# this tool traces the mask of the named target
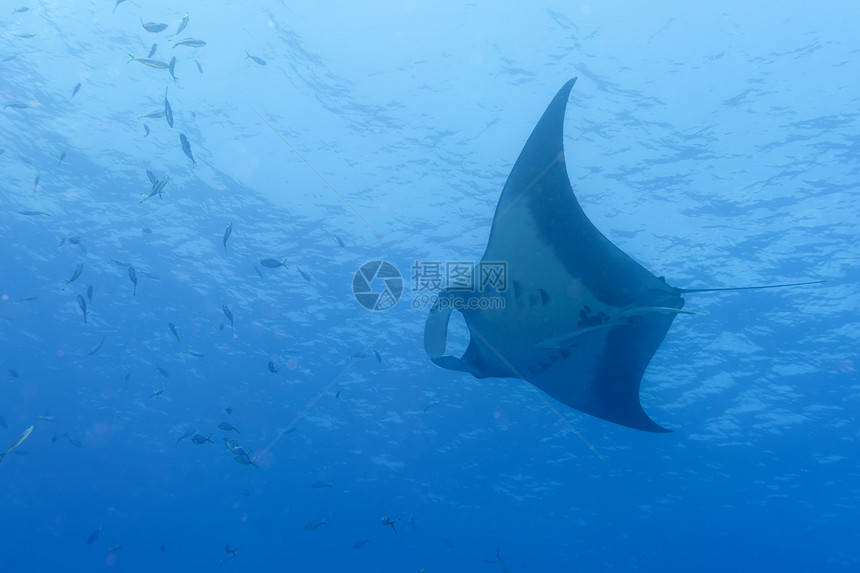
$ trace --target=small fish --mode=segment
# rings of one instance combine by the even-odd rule
[[[269,361],[268,364],[268,370],[273,373],[277,375],[279,371],[280,370],[276,369],[274,363],[271,361]]]
[[[155,60],[146,58],[139,58],[129,54],[130,59],[128,63],[133,61],[137,61],[146,66],[151,67],[157,69],[169,69],[169,64],[165,62],[159,60]]]
[[[231,415],[233,412],[233,410],[231,406],[227,406],[224,410],[226,414]]]
[[[302,278],[308,282],[311,282],[311,278],[307,273],[303,271],[298,267],[297,268],[297,269]]]
[[[222,308],[223,312],[230,322],[231,328],[232,331],[233,329],[234,322],[233,319],[233,315],[228,306],[223,304]]]
[[[69,243],[73,244],[74,245],[79,245],[81,241],[80,238],[81,237],[75,236],[73,237],[69,237],[68,239]]]
[[[64,160],[65,159],[67,154],[66,152],[62,152],[58,160],[57,166],[61,165]]]
[[[79,278],[82,272],[83,268],[83,263],[79,263],[75,269],[71,278],[66,280],[66,284],[74,282],[77,278]]]
[[[187,26],[189,21],[189,16],[186,12],[182,19],[175,34],[176,35],[180,34]]]
[[[304,526],[304,530],[309,531],[314,530],[324,525],[328,525],[325,519],[321,520],[314,520],[310,521]]]
[[[25,109],[31,106],[28,105],[23,103],[15,102],[11,102],[13,103],[5,104],[4,109],[8,108],[19,109]]]
[[[397,532],[395,526],[396,523],[400,521],[400,518],[392,521],[388,515],[384,515],[381,520],[381,526],[390,526],[396,535]]]
[[[323,489],[328,488],[333,489],[333,482],[318,481],[310,486],[314,489]]]
[[[127,373],[124,378],[124,382],[126,383],[128,382],[130,377],[130,373]]]
[[[233,227],[232,222],[229,222],[226,228],[223,236],[223,240],[222,240],[225,251],[227,246],[227,242],[232,232]]]
[[[19,373],[14,369],[8,369],[9,374],[14,378],[18,378],[19,377]]]
[[[169,72],[172,77],[173,77],[174,83],[175,83],[177,79],[175,75],[175,70],[176,58],[177,57],[173,56],[170,61],[169,64]]]
[[[164,392],[164,389],[155,389],[151,392],[150,397],[150,398],[159,396],[160,395]]]
[[[156,53],[157,49],[157,43],[153,43],[153,44],[148,54],[147,58],[152,58],[152,56]]]
[[[497,556],[496,554],[497,561],[502,572],[503,573],[511,573],[510,569],[508,568],[502,559],[500,555],[500,551],[498,549],[497,552]]]
[[[194,158],[191,150],[190,143],[185,134],[180,134],[180,141],[182,149],[184,153],[188,158],[192,160],[193,166],[196,166],[196,162]]]
[[[423,410],[425,412],[426,412],[431,408],[441,403],[440,401],[436,401],[427,405]]]
[[[88,355],[92,356],[99,352],[99,351],[102,347],[105,340],[105,336],[103,336],[100,342],[100,343],[92,348],[88,353]]]
[[[87,540],[87,545],[91,545],[98,539],[99,535],[102,530],[102,526],[100,526],[90,534]]]
[[[260,270],[256,265],[253,265],[253,268],[256,273],[261,279],[265,280],[263,275]]]
[[[251,458],[250,453],[242,455],[235,455],[234,458],[235,461],[243,465],[250,465],[256,467],[258,467],[255,462],[255,460]]]
[[[177,42],[170,40],[174,44],[173,48],[181,45],[189,47],[196,48],[202,47],[206,45],[206,42],[204,41],[192,38],[187,38]]]
[[[152,234],[152,229],[148,227],[142,227],[142,232],[146,234]]]
[[[146,138],[150,133],[150,128],[147,126],[149,125],[144,124],[145,136]]]
[[[89,303],[90,302],[92,301],[93,289],[93,285],[88,285],[86,292]]]
[[[221,564],[222,564],[228,560],[233,558],[236,557],[237,552],[239,548],[231,548],[230,544],[229,543],[225,545],[225,551],[229,555],[223,559],[222,558]]]
[[[238,433],[240,433],[238,429],[238,425],[239,424],[233,425],[228,422],[222,422],[218,424],[218,428],[224,431],[235,431]]]
[[[167,96],[168,88],[166,88],[165,91],[164,104],[164,108],[165,116],[170,127],[173,128],[173,116],[172,109],[168,100]]]
[[[189,429],[185,431],[177,438],[176,443],[178,443],[182,440],[186,438],[188,438],[196,434],[195,430],[191,429]]]
[[[250,456],[250,451],[246,450],[234,440],[226,438],[223,438],[225,445],[229,451],[237,455],[242,456]]]
[[[73,88],[70,98],[69,97],[70,100],[75,97],[75,96],[79,91],[81,87],[82,83],[77,83]]]
[[[282,261],[279,261],[275,259],[270,258],[260,259],[260,264],[268,268],[278,268],[282,266],[286,267],[286,260]]]
[[[149,113],[140,115],[138,119],[148,118],[153,119],[159,119],[165,116],[163,107],[161,110],[157,110]]]
[[[51,216],[51,214],[47,212],[41,211],[37,211],[21,210],[23,211],[18,211],[19,214],[27,216]]]
[[[37,173],[34,179],[34,181],[33,188],[34,192],[39,190],[39,187],[40,175]]]
[[[364,539],[354,543],[352,547],[355,550],[361,549],[363,547],[368,543],[370,542],[370,539]]]
[[[147,32],[154,33],[158,33],[164,31],[168,27],[167,24],[161,23],[150,22],[144,23],[141,18],[140,20],[143,27]]]
[[[198,433],[191,437],[191,441],[196,445],[201,445],[207,442],[215,443],[211,439],[211,433],[207,436],[204,437],[203,435]]]
[[[115,12],[117,7],[122,3],[126,1],[127,0],[117,0],[114,7],[113,12],[114,14]]]
[[[196,352],[191,350],[185,350],[184,352],[192,356],[199,358],[206,356],[202,353]]]
[[[78,295],[77,297],[77,301],[83,313],[84,321],[86,324],[87,320],[87,305],[86,301],[82,295]]]
[[[261,58],[251,55],[246,51],[246,59],[250,59],[259,65],[263,66],[267,66],[267,62]]]
[[[336,236],[335,237],[337,243],[341,248],[345,248],[345,245],[343,241],[340,237]]]
[[[153,185],[149,194],[148,195],[144,195],[140,202],[142,202],[156,195],[157,194],[161,198],[163,190],[169,181],[169,176],[165,176],[162,180],[154,184]],[[152,172],[147,171],[148,175]]]
[[[156,367],[155,370],[164,377],[169,377],[170,375],[166,370],[160,367]]]
[[[195,60],[196,65],[198,70],[200,74],[203,74],[203,68],[201,64],[197,61]]]
[[[171,332],[177,339],[177,341],[181,343],[181,340],[174,323],[170,322],[169,323],[168,325]]]
[[[135,270],[133,266],[129,266],[128,270],[128,274],[129,278],[133,284],[133,296],[136,296],[136,287],[138,283],[137,275]]]
[[[72,445],[77,448],[82,448],[82,446],[81,442],[75,439],[68,435],[68,433],[64,433],[62,436],[67,438],[67,441]]]
[[[34,429],[33,424],[23,431],[21,435],[17,438],[15,442],[7,448],[4,452],[0,453],[0,463],[4,459],[6,455],[12,452],[22,445],[30,435]]]
[[[47,422],[56,422],[56,417],[52,416],[51,416],[46,413],[45,415],[41,415],[37,416],[37,420]]]
[[[381,356],[378,351],[374,348],[372,350],[379,364],[380,363],[381,365],[382,361]]]
[[[124,546],[120,545],[116,545],[118,546],[113,546],[109,547],[106,551],[106,555],[117,552],[118,551]]]
[[[20,8],[13,9],[12,15],[13,14],[20,13],[24,13],[28,11],[29,11],[29,7],[18,7]]]

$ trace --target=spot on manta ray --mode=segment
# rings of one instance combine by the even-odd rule
[[[770,288],[816,283],[821,281],[724,289],[680,289],[655,276],[609,241],[588,219],[574,195],[566,170],[563,143],[563,118],[575,77],[564,85],[550,103],[521,152],[505,184],[497,206],[486,250],[479,264],[506,264],[506,283],[489,285],[473,292],[450,286],[440,293],[439,300],[430,311],[425,324],[424,346],[431,360],[440,367],[469,373],[476,377],[522,378],[564,404],[585,413],[630,428],[654,432],[669,432],[646,415],[639,400],[640,383],[648,363],[663,340],[676,315],[683,312],[683,293]],[[470,342],[461,358],[445,354],[448,323],[453,307],[463,314],[470,333]],[[502,297],[504,305],[473,304],[486,297]]]

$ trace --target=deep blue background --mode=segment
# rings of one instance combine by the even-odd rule
[[[222,571],[473,571],[712,570],[855,571],[858,566],[858,254],[858,5],[771,2],[618,4],[488,2],[284,3],[128,2],[41,2],[27,0],[0,8],[0,105],[0,129],[0,416],[0,449],[34,423],[29,440],[0,464],[0,571],[182,571],[219,569],[226,542],[240,550]],[[750,285],[824,278],[825,285],[774,291],[689,295],[687,309],[708,314],[679,316],[643,378],[645,411],[675,434],[651,435],[611,425],[559,406],[565,424],[523,382],[476,379],[432,366],[421,348],[424,311],[410,308],[411,290],[393,310],[371,314],[353,301],[352,273],[368,259],[390,260],[408,277],[413,261],[480,259],[500,188],[535,122],[564,80],[578,76],[565,121],[568,169],[575,189],[594,225],[647,268],[680,288]],[[238,441],[261,456],[257,468],[237,464],[222,443],[221,421],[240,423]],[[127,58],[145,57],[154,42],[162,61],[175,54],[177,79]],[[146,170],[171,177],[162,199],[139,200],[149,187]],[[166,86],[176,123],[137,117],[162,108]],[[86,325],[75,299],[89,284],[95,290]],[[215,445],[176,441],[186,429],[212,435]],[[203,48],[171,47],[169,38],[205,39]],[[179,133],[190,139],[197,168],[181,152]],[[139,20],[168,23],[163,33],[147,33]],[[396,534],[379,523],[384,513],[401,520]],[[259,267],[267,257],[288,261],[285,269]],[[172,36],[186,9],[190,24],[178,38]],[[228,221],[234,226],[226,251],[220,242]],[[221,309],[226,303],[236,318],[232,332]],[[304,524],[323,518],[328,524],[307,532]],[[127,264],[139,273],[134,297]],[[100,525],[104,530],[91,546],[85,540]],[[66,285],[79,262],[83,275]]]

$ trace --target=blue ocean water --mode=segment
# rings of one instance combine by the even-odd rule
[[[0,571],[512,571],[856,571],[858,566],[858,260],[858,78],[857,4],[754,3],[424,2],[359,3],[71,2],[20,0],[0,9],[0,452],[31,432],[0,464]],[[581,204],[599,230],[653,273],[682,288],[741,286],[824,279],[823,285],[775,290],[691,295],[672,327],[642,380],[642,402],[649,415],[674,434],[651,434],[623,428],[554,403],[555,412],[522,380],[473,377],[435,367],[423,352],[422,334],[427,308],[414,308],[410,270],[415,261],[476,261],[482,255],[500,190],[530,131],[559,86],[577,76],[565,123],[568,173]],[[369,312],[352,296],[355,271],[372,260],[387,260],[402,272],[406,290],[393,309]],[[172,71],[142,64],[155,43],[155,62],[176,62]],[[226,438],[251,451],[246,457],[227,450]],[[165,186],[155,196],[147,170]],[[188,38],[205,41],[201,47],[172,44]],[[163,32],[146,31],[148,22],[167,24]],[[179,134],[186,135],[194,163],[183,150]]]

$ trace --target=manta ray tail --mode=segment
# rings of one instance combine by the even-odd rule
[[[697,293],[710,292],[729,291],[752,290],[756,290],[780,288],[824,283],[824,280],[815,280],[813,281],[809,281],[793,283],[757,286],[736,287],[716,288],[711,288],[677,289],[682,293]]]

